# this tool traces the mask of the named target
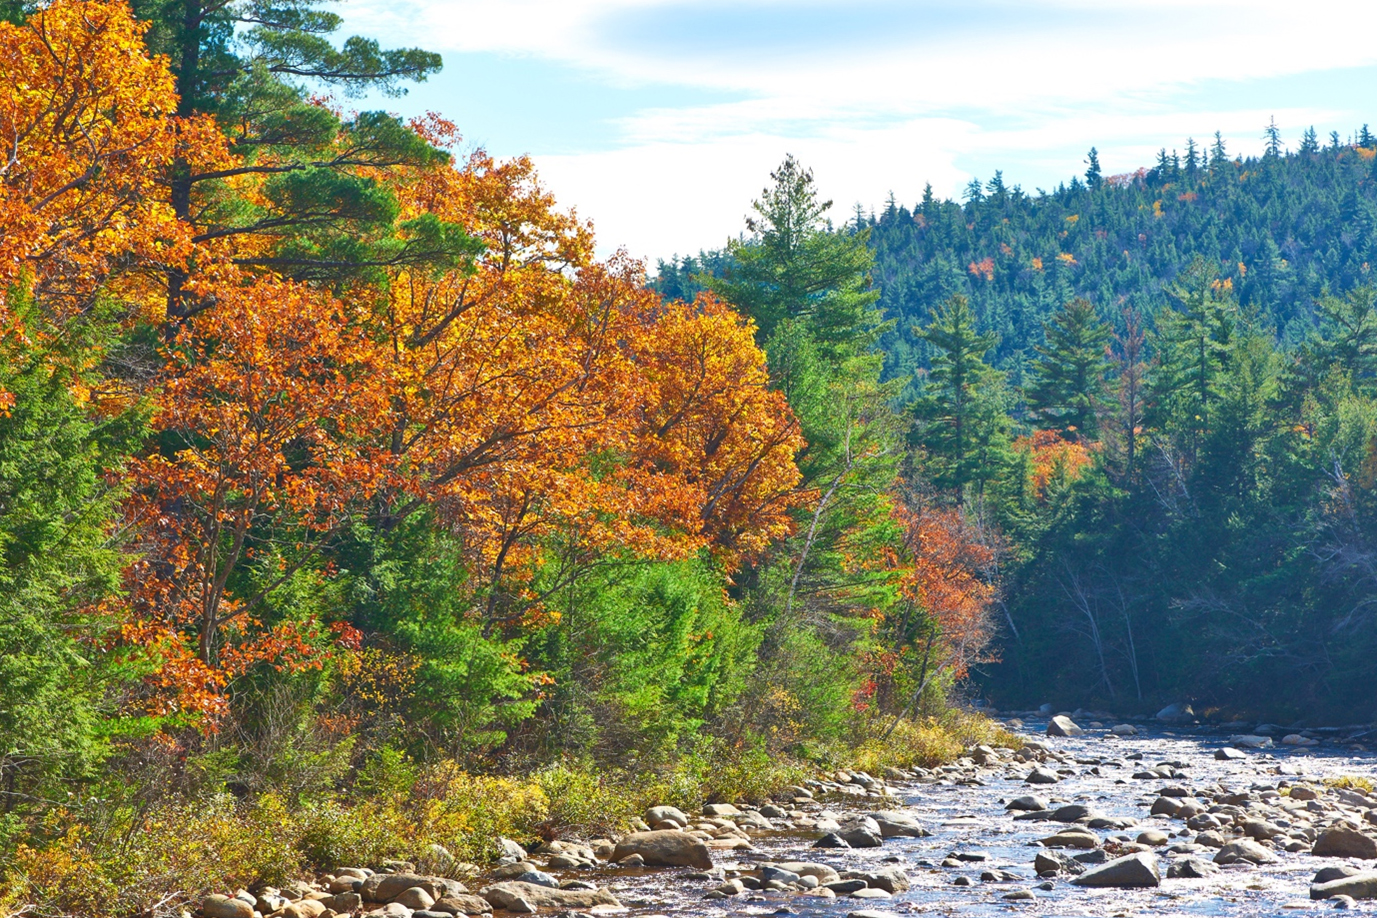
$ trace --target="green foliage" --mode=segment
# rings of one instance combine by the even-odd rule
[[[1011,460],[1009,453],[1009,394],[1004,384],[1004,374],[989,367],[984,356],[996,343],[994,335],[978,333],[967,299],[954,295],[920,335],[933,346],[935,354],[920,397],[915,403],[916,435],[923,452],[921,463],[926,476],[937,487],[951,491],[960,499],[969,495],[982,500],[988,483],[1000,479]]]
[[[111,338],[99,319],[71,326],[67,338],[52,340],[40,316],[23,297],[11,293],[8,304],[28,326],[28,336],[8,334],[0,344],[0,388],[9,404],[0,414],[0,649],[0,811],[7,812],[34,799],[63,795],[60,782],[88,777],[116,723],[106,720],[105,686],[118,679],[118,670],[103,660],[98,642],[106,619],[98,605],[117,594],[123,562],[115,532],[118,492],[105,477],[115,476],[142,428],[137,412],[103,414],[78,394],[93,380],[84,366]]]
[[[1082,297],[1068,302],[1045,328],[1046,344],[1034,348],[1038,356],[1032,363],[1030,380],[1025,390],[1030,412],[1041,427],[1092,440],[1099,438],[1099,418],[1107,406],[1109,362],[1105,351],[1111,335],[1110,327],[1097,317],[1093,304]]]

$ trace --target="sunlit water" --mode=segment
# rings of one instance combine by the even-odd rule
[[[1219,789],[1242,791],[1301,776],[1314,780],[1341,775],[1374,776],[1377,757],[1362,748],[1330,742],[1304,749],[1281,748],[1251,753],[1242,761],[1217,761],[1212,754],[1238,729],[1186,728],[1174,730],[1139,726],[1142,735],[1126,738],[1108,737],[1102,729],[1074,739],[1043,737],[1044,722],[1028,720],[1022,732],[1076,758],[1075,773],[1053,786],[1028,787],[1020,779],[1029,767],[984,769],[979,776],[983,786],[951,783],[919,783],[896,787],[902,801],[932,832],[931,838],[888,838],[882,848],[840,851],[812,849],[817,833],[780,833],[754,837],[755,852],[713,852],[719,866],[748,868],[763,861],[801,860],[825,863],[839,870],[902,866],[912,879],[912,888],[887,900],[827,899],[783,893],[753,893],[725,900],[706,900],[703,895],[721,881],[687,880],[688,869],[607,870],[564,875],[609,885],[633,915],[766,915],[843,916],[862,909],[896,914],[973,915],[1219,915],[1260,916],[1334,907],[1308,898],[1309,881],[1317,869],[1340,861],[1278,850],[1276,865],[1225,867],[1219,875],[1203,879],[1167,879],[1165,849],[1158,849],[1163,880],[1160,888],[1137,890],[1085,889],[1058,878],[1051,890],[1041,890],[1031,864],[1039,848],[1035,841],[1060,827],[1055,823],[1013,820],[1002,804],[1028,792],[1089,806],[1107,816],[1136,818],[1138,827],[1121,831],[1132,836],[1149,827],[1180,832],[1183,824],[1147,814],[1160,788],[1175,783],[1207,795]],[[1134,771],[1163,762],[1175,763],[1185,774],[1176,780],[1134,780]],[[949,854],[959,851],[984,851],[989,859],[953,870],[939,866]],[[893,804],[843,802],[829,799],[823,805],[837,813],[894,808]],[[980,874],[992,868],[1018,874],[1018,882],[981,883]],[[1035,894],[1033,901],[1006,901],[1001,897],[1019,888]],[[971,887],[952,885],[961,874],[971,878]],[[1101,837],[1120,833],[1101,829]]]

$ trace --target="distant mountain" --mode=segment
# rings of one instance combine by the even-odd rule
[[[935,198],[930,190],[911,208],[892,201],[881,214],[858,218],[839,232],[868,231],[877,257],[876,282],[886,314],[898,321],[882,344],[889,357],[888,375],[907,374],[927,363],[926,346],[913,334],[914,325],[926,322],[933,308],[955,292],[967,295],[983,327],[1000,335],[993,361],[1011,371],[1016,383],[1032,347],[1042,342],[1042,322],[1073,295],[1089,297],[1105,319],[1119,324],[1123,307],[1136,308],[1149,318],[1168,300],[1164,287],[1198,254],[1216,265],[1221,280],[1231,283],[1242,305],[1275,331],[1283,345],[1298,342],[1313,328],[1315,300],[1327,291],[1338,294],[1371,281],[1377,258],[1377,140],[1364,127],[1351,144],[1332,135],[1326,147],[1309,131],[1297,152],[1284,152],[1275,134],[1261,158],[1231,158],[1218,138],[1207,150],[1188,140],[1185,154],[1160,152],[1156,165],[1127,175],[1101,176],[1094,155],[1086,177],[1034,195],[1005,185],[1000,172],[987,182],[972,181],[961,203]],[[720,273],[730,267],[730,257],[718,251],[662,265],[656,287],[670,295],[692,295],[694,272]]]

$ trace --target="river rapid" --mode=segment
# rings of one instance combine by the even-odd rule
[[[1261,865],[1240,862],[1200,879],[1168,878],[1171,862],[1189,855],[1210,862],[1217,849],[1172,853],[1171,846],[1189,844],[1198,834],[1179,821],[1148,812],[1163,790],[1212,804],[1222,795],[1243,794],[1276,804],[1276,791],[1299,783],[1319,790],[1321,801],[1337,793],[1323,782],[1347,776],[1377,778],[1377,759],[1362,728],[1311,733],[1314,746],[1249,749],[1239,759],[1217,759],[1216,751],[1230,744],[1230,734],[1249,734],[1251,725],[1169,727],[1140,721],[1133,736],[1111,735],[1112,722],[1083,723],[1084,736],[1045,736],[1046,718],[1010,719],[1013,732],[1055,753],[1044,766],[1060,778],[1055,784],[1035,786],[1024,783],[1034,764],[1012,761],[1009,750],[999,751],[999,762],[983,767],[968,759],[909,781],[891,780],[889,801],[819,794],[816,802],[795,804],[791,828],[751,833],[752,851],[715,851],[713,877],[684,868],[609,868],[562,875],[608,886],[633,915],[704,916],[796,914],[805,916],[892,915],[1198,915],[1259,916],[1335,908],[1336,901],[1312,901],[1308,891],[1316,870],[1337,865],[1375,869],[1377,862],[1313,856],[1308,850],[1286,851],[1283,839],[1267,845],[1277,862]],[[1042,839],[1065,827],[1054,822],[1015,819],[1005,804],[1028,793],[1046,797],[1052,806],[1079,803],[1124,826],[1096,830],[1111,857],[1148,828],[1169,834],[1169,844],[1154,846],[1162,877],[1160,887],[1139,889],[1089,888],[1073,885],[1069,876],[1039,877],[1032,866]],[[747,876],[766,862],[821,862],[843,872],[899,867],[908,875],[910,887],[884,899],[823,898],[795,892],[753,891],[717,900],[706,896],[730,877]],[[900,807],[917,818],[931,834],[924,838],[888,837],[879,848],[828,850],[811,847],[822,832],[798,827],[799,822]],[[1140,777],[1163,763],[1176,773],[1171,777]],[[1373,910],[1375,902],[1357,902],[1358,910]]]

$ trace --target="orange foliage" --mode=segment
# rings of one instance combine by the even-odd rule
[[[986,574],[994,563],[994,553],[958,509],[919,508],[897,507],[894,514],[902,529],[904,551],[899,570],[899,588],[903,597],[924,610],[936,627],[935,653],[929,665],[931,671],[948,671],[956,679],[964,677],[970,665],[982,661],[982,655],[993,636],[991,613],[996,593]]]
[[[1049,483],[1055,480],[1074,480],[1093,463],[1092,449],[1081,442],[1064,439],[1058,432],[1049,430],[1038,430],[1032,436],[1018,438],[1013,444],[1015,449],[1030,454],[1032,469],[1031,474],[1033,487],[1039,499],[1045,497]]]
[[[994,261],[992,257],[987,257],[978,262],[972,262],[968,267],[969,273],[977,277],[983,276],[987,281],[992,281],[994,274]]]
[[[463,541],[476,613],[492,625],[517,628],[543,614],[529,586],[541,564],[587,565],[602,557],[681,558],[708,548],[730,569],[789,532],[802,437],[782,395],[771,391],[753,327],[720,302],[666,303],[645,288],[643,266],[624,257],[597,263],[590,226],[558,210],[527,158],[498,162],[480,151],[459,162],[371,170],[397,197],[406,220],[430,213],[476,239],[473,259],[444,268],[396,267],[382,283],[339,288],[284,280],[263,267],[262,240],[246,235],[196,239],[169,208],[167,176],[177,161],[234,167],[225,139],[209,120],[179,120],[166,63],[147,56],[140,26],[121,2],[56,0],[21,26],[0,25],[0,135],[9,146],[0,162],[0,285],[31,277],[44,303],[82,309],[101,288],[119,294],[138,318],[163,323],[152,307],[167,302],[154,281],[176,266],[184,292],[202,311],[173,327],[162,323],[162,363],[149,387],[157,438],[135,462],[127,517],[139,540],[119,608],[123,645],[144,658],[154,709],[215,715],[225,710],[225,687],[252,667],[314,667],[336,647],[358,650],[358,633],[309,621],[285,621],[272,609],[274,591],[295,577],[331,577],[322,554],[332,538],[361,518],[429,509]],[[431,117],[412,126],[425,141],[452,148],[459,140],[451,124]],[[232,192],[252,201],[258,179],[227,167]]]
[[[135,21],[124,3],[69,0],[38,9],[24,25],[0,24],[0,192],[0,289],[13,284],[26,274],[51,309],[80,310],[127,256],[150,260],[176,257],[188,236],[174,220],[159,183],[178,146],[177,128],[195,133],[203,126],[177,123],[172,78],[163,61],[148,57],[141,38],[146,26]]]

